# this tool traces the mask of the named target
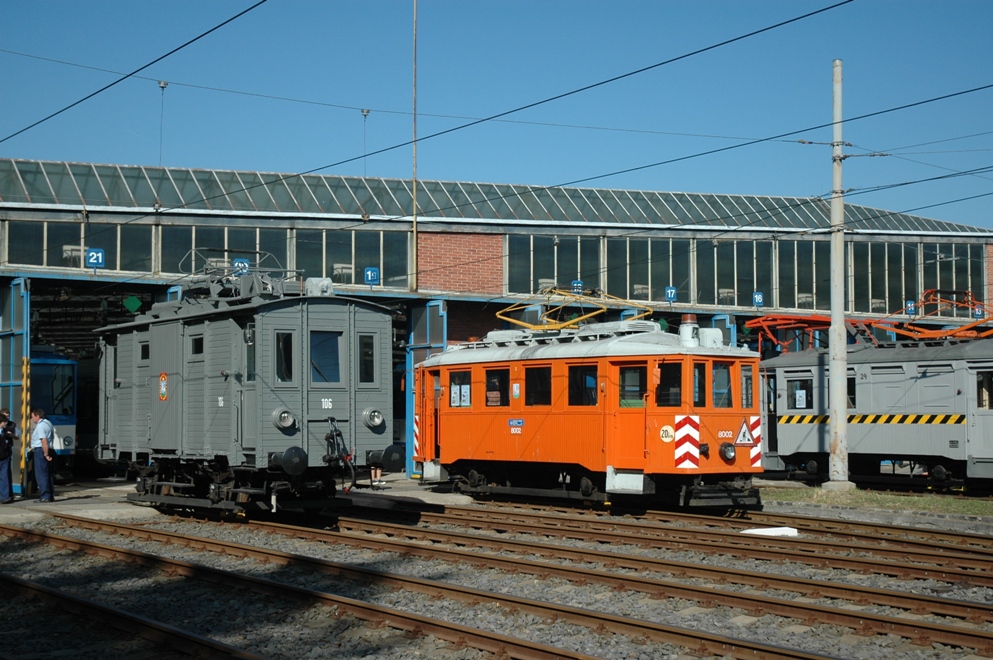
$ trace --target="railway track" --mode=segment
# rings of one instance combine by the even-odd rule
[[[781,578],[767,574],[744,574],[739,570],[711,571],[709,566],[693,568],[604,552],[600,558],[612,571],[556,565],[530,559],[507,559],[479,553],[484,544],[477,534],[447,534],[448,542],[440,548],[440,532],[430,532],[427,540],[436,547],[414,546],[410,541],[376,540],[371,534],[410,535],[393,527],[367,528],[354,534],[265,523],[252,523],[251,528],[271,534],[276,532],[323,543],[346,543],[365,548],[442,560],[468,562],[513,573],[525,573],[546,579],[552,575],[579,585],[598,584],[614,590],[641,592],[655,598],[681,598],[697,602],[701,607],[734,607],[752,614],[775,615],[799,620],[808,625],[829,623],[850,628],[864,635],[898,635],[917,644],[936,643],[974,649],[988,655],[993,654],[993,632],[986,630],[993,618],[988,606],[896,592]],[[426,593],[434,597],[459,598],[471,601],[478,598],[498,599],[504,607],[523,608],[540,616],[562,618],[582,625],[710,651],[738,647],[735,657],[754,657],[743,652],[748,645],[741,640],[715,639],[688,641],[687,633],[660,628],[638,629],[611,619],[588,619],[588,614],[565,609],[529,609],[543,606],[470,590],[453,594],[436,591],[440,587],[392,574],[358,571],[348,566],[306,559],[312,569]],[[641,577],[645,572],[667,570],[707,580],[710,584],[698,585]],[[555,545],[522,544],[519,552],[563,558],[563,549]],[[177,543],[178,537],[154,530],[129,531],[122,527],[115,530],[160,542]],[[240,544],[210,543],[210,549],[237,555],[260,552],[257,548],[247,549]],[[863,610],[868,603],[902,610],[904,616],[880,615]],[[840,601],[831,605],[804,602],[794,596],[801,593],[804,598],[832,598]],[[793,591],[794,597],[786,598],[755,593],[772,590]],[[573,561],[596,562],[589,552],[578,552]],[[955,623],[923,621],[925,615],[955,619]],[[262,554],[266,561],[290,561],[278,554]],[[748,591],[720,588],[728,583],[749,586]],[[493,548],[508,551],[508,541],[502,538]],[[759,655],[770,657],[771,649],[755,649]],[[82,521],[71,521],[92,528],[99,525]],[[200,538],[185,543],[208,544]],[[294,556],[293,563],[305,561]],[[452,550],[461,546],[471,550]]]

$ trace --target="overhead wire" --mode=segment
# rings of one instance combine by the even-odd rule
[[[188,41],[127,74],[123,75],[116,80],[49,115],[1,139],[1,144],[38,126],[71,109],[102,93],[144,70],[180,51],[223,27],[269,1],[267,0],[259,0],[258,2],[228,19]]]

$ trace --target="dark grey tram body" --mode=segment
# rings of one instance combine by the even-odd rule
[[[880,477],[882,461],[908,462],[923,469],[932,483],[974,481],[988,487],[993,479],[993,339],[977,340],[880,344],[862,343],[849,345],[847,353],[847,389],[848,395],[847,442],[850,474]],[[829,405],[829,352],[820,348],[781,355],[761,362],[765,383],[767,436],[771,451],[762,459],[767,470],[798,469],[813,474],[825,474],[829,466],[830,438]],[[892,470],[883,467],[882,476]]]
[[[101,396],[99,458],[128,462],[138,475],[136,499],[156,504],[253,510],[298,509],[317,506],[334,496],[337,481],[354,478],[354,458],[389,446],[392,436],[391,313],[367,302],[325,294],[331,289],[324,280],[308,280],[302,292],[298,282],[278,282],[253,273],[237,277],[213,276],[182,292],[181,300],[157,304],[131,323],[101,329]],[[287,291],[295,284],[295,296]]]

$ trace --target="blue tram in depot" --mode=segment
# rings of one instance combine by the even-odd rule
[[[286,272],[211,265],[177,290],[173,299],[158,303],[129,323],[100,328],[100,423],[96,451],[98,459],[121,462],[136,479],[136,490],[128,499],[161,507],[211,509],[232,512],[300,511],[325,507],[338,490],[355,484],[356,472],[391,443],[393,427],[392,310],[372,303],[335,295],[330,280],[288,277]]]
[[[30,409],[40,408],[45,411],[47,419],[53,424],[56,432],[54,447],[56,455],[54,472],[56,479],[71,479],[76,453],[77,426],[78,362],[56,352],[53,348],[41,346],[33,346],[31,350],[30,369]]]

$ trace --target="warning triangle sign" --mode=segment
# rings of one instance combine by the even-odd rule
[[[754,444],[754,439],[752,435],[746,419],[743,419],[740,429],[735,440],[735,445],[750,445]]]

